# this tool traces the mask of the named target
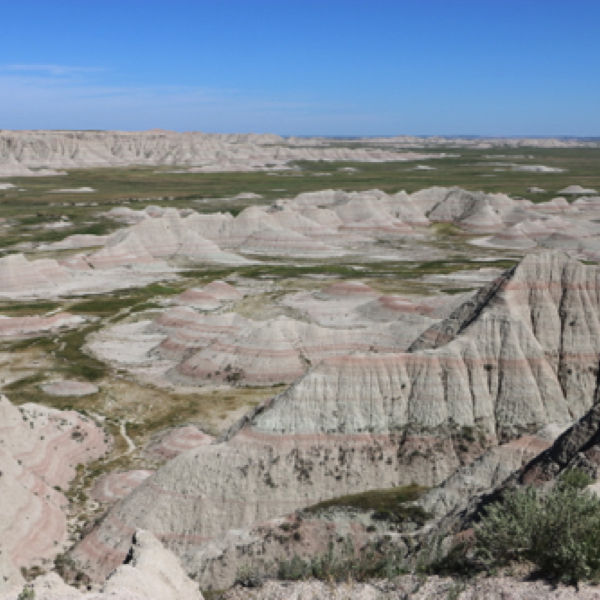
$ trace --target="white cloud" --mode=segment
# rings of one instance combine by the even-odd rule
[[[95,67],[82,67],[65,65],[45,64],[13,64],[11,65],[4,65],[0,66],[0,71],[15,73],[35,73],[43,75],[44,74],[52,76],[67,76],[76,74],[102,71],[106,69]]]
[[[349,107],[284,97],[248,95],[234,89],[220,89],[197,86],[161,86],[109,85],[99,81],[97,77],[86,77],[84,72],[79,76],[68,76],[80,72],[76,68],[47,65],[10,65],[11,69],[0,67],[0,129],[149,129],[157,127],[179,130],[227,131],[292,132],[306,129],[306,123],[317,122],[325,116],[335,119]]]

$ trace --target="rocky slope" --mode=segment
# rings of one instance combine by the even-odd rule
[[[423,336],[409,353],[338,357],[324,360],[284,392],[241,421],[224,439],[181,455],[159,470],[109,513],[105,521],[80,544],[73,555],[97,578],[123,558],[127,538],[136,527],[151,529],[169,547],[181,554],[229,529],[239,528],[325,499],[363,490],[418,482],[429,486],[442,482],[467,458],[482,452],[482,445],[515,438],[554,423],[567,423],[583,415],[592,405],[597,383],[597,368],[600,355],[599,268],[583,265],[558,252],[529,255],[523,262],[490,285]]]
[[[21,581],[20,570],[52,559],[63,550],[67,542],[66,497],[62,494],[74,477],[76,465],[97,459],[108,450],[108,440],[105,433],[91,420],[74,412],[59,411],[36,405],[26,405],[20,408],[13,406],[4,395],[0,398],[0,592]]]

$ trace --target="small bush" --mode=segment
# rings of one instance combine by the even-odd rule
[[[530,487],[508,493],[501,502],[491,505],[479,525],[475,527],[475,557],[489,570],[508,565],[513,562],[529,562],[536,566],[542,575],[572,583],[583,580],[600,579],[600,499],[590,492],[573,486],[572,478],[581,485],[581,476],[570,475],[565,478],[571,485],[566,485],[564,479],[551,491],[542,491]]]
[[[581,469],[575,468],[569,468],[563,472],[559,478],[559,485],[576,489],[583,489],[595,481],[594,479]]]
[[[290,559],[244,566],[238,570],[236,582],[244,587],[257,587],[263,581],[273,578],[286,581],[296,581],[312,579],[330,582],[356,581],[363,582],[375,579],[391,579],[408,571],[405,565],[403,549],[371,544],[355,553],[353,541],[349,538],[336,546],[331,541],[327,551],[321,554],[305,558],[296,555]]]
[[[277,564],[276,577],[281,580],[300,580],[313,579],[338,582],[351,580],[361,582],[379,578],[389,579],[407,572],[401,552],[388,549],[383,551],[374,547],[364,548],[357,556],[348,548],[336,551],[331,546],[326,553],[306,560],[296,556],[288,561],[282,561]]]
[[[17,600],[33,600],[35,597],[35,593],[33,589],[29,587],[24,587],[22,591],[18,594]]]

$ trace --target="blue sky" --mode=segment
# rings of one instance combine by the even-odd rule
[[[158,127],[180,131],[233,132],[268,132],[303,135],[438,134],[600,136],[600,0],[119,0],[0,0],[0,129],[109,129],[138,130]]]

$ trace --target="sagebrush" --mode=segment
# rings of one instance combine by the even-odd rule
[[[529,487],[507,493],[502,501],[489,506],[480,523],[475,528],[474,558],[490,571],[517,562],[530,562],[538,569],[541,575],[572,583],[584,580],[600,580],[600,498],[586,489],[581,489],[582,477],[572,475],[549,492]]]

